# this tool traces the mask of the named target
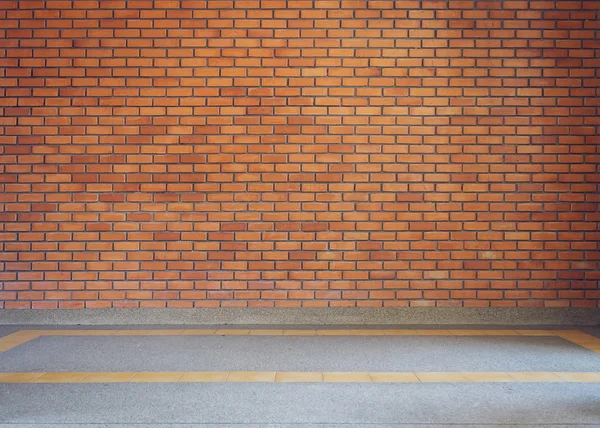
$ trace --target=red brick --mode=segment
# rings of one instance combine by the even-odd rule
[[[3,13],[4,57],[0,59],[0,184],[1,308],[322,307],[461,306],[472,307],[597,307],[599,299],[598,250],[598,127],[598,61],[594,59],[596,14],[589,1],[410,1],[235,1],[146,1],[27,1]]]

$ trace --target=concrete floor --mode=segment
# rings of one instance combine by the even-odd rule
[[[136,371],[253,371],[400,372],[496,372],[519,371],[600,372],[600,356],[559,337],[404,337],[288,337],[213,336],[209,337],[181,336],[125,337],[39,337],[0,356],[0,372],[29,371],[125,372]]]
[[[475,424],[496,425],[600,424],[600,391],[597,384],[394,384],[387,385],[343,384],[184,384],[28,385],[0,386],[1,407],[0,421],[24,424],[48,423],[63,424],[100,423],[120,425],[141,423],[186,424],[228,424],[235,426],[253,425],[263,427],[279,424],[301,427],[318,426],[325,423],[360,427],[367,424],[395,426],[425,424],[435,424],[443,426]]]
[[[302,428],[467,427],[600,427],[600,383],[446,383],[288,383],[196,383],[0,384],[0,427],[131,427],[274,428]],[[289,337],[281,336],[125,336],[61,337],[51,336],[37,338],[0,354],[0,372],[43,371],[308,371],[420,371],[424,372],[465,371],[529,371],[600,372],[600,355],[559,337],[488,336],[484,337],[392,336]],[[16,331],[36,327],[0,326],[0,338]],[[600,328],[591,327],[581,330],[600,338]]]

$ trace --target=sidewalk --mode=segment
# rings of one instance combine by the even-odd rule
[[[344,427],[469,426],[567,425],[600,426],[600,328],[497,328],[451,327],[440,329],[405,327],[284,327],[144,326],[70,327],[0,326],[0,393],[0,427],[15,426],[95,426],[184,426],[188,424],[204,427]]]

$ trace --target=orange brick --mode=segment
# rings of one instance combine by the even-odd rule
[[[0,308],[73,309],[85,308],[300,307],[383,307],[420,306],[483,307],[598,307],[598,178],[597,62],[595,52],[594,12],[589,1],[547,2],[391,1],[220,1],[208,2],[160,0],[112,1],[108,3],[28,0],[3,13],[4,54],[0,61],[0,248]]]

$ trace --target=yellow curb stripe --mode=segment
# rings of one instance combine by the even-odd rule
[[[318,329],[317,331],[317,335],[320,336],[351,336],[351,330],[332,330]]]
[[[216,330],[212,329],[186,329],[180,334],[182,335],[186,335],[205,336],[211,336],[215,334]]]
[[[467,379],[470,382],[513,382],[514,378],[508,373],[498,372],[465,372],[467,373],[462,373]]]
[[[252,383],[286,383],[291,382],[314,383],[400,383],[453,383],[457,382],[474,383],[505,382],[520,382],[537,383],[541,382],[564,383],[600,383],[600,372],[274,372],[234,372],[10,372],[0,373],[0,383],[225,383],[247,382]]]
[[[600,353],[600,338],[582,332],[578,330],[506,330],[484,329],[443,330],[433,329],[311,329],[298,330],[288,329],[151,329],[122,330],[116,329],[95,330],[91,329],[73,330],[22,330],[0,338],[0,353],[7,351],[42,336],[181,336],[306,336],[439,336],[443,337],[474,336],[542,336],[559,337],[579,346],[596,353]]]
[[[0,353],[4,352],[26,343],[41,336],[37,331],[29,331],[25,330],[23,331],[19,331],[0,338]]]
[[[76,383],[80,382],[92,373],[86,372],[46,372],[32,381],[30,382],[37,383]]]
[[[571,372],[555,372],[554,374],[563,380],[571,382],[592,382],[596,383],[600,382],[600,373],[593,373]]]
[[[277,372],[275,382],[323,382],[323,372]]]
[[[284,332],[284,330],[270,330],[264,329],[266,330],[257,329],[259,330],[250,330],[249,335],[254,336],[283,336]]]
[[[416,374],[411,372],[370,372],[369,374],[373,383],[415,383],[420,381]]]
[[[184,372],[139,372],[129,379],[129,382],[135,383],[144,382],[156,382],[173,383],[178,381],[182,376]]]
[[[229,372],[226,382],[275,382],[276,378],[276,372]]]
[[[215,335],[232,336],[243,336],[251,334],[249,329],[220,329],[215,332]]]
[[[359,383],[372,382],[372,379],[369,373],[365,372],[323,372],[323,381],[326,383],[337,383],[341,382],[348,383]]]
[[[184,331],[183,329],[178,329],[180,330],[150,330],[148,333],[149,336],[168,336],[183,335]]]
[[[520,332],[516,330],[468,330],[470,329],[458,330],[453,329],[448,331],[455,336],[521,336]]]
[[[417,330],[417,334],[421,336],[455,336],[448,330],[441,330],[433,329],[431,330]]]
[[[317,334],[317,330],[284,330],[283,335],[286,336],[316,336]]]
[[[555,336],[556,334],[551,330],[516,330],[520,335],[527,336]]]
[[[215,382],[225,382],[229,376],[229,372],[186,372],[179,378],[178,382],[194,383]]]
[[[400,329],[392,329],[388,330],[383,330],[385,335],[388,336],[413,336],[418,335],[416,330]]]
[[[80,381],[80,383],[118,383],[127,382],[131,380],[136,373],[137,372],[94,372],[96,373],[91,373]]]
[[[416,372],[415,374],[421,382],[441,382],[445,383],[456,382],[469,382],[469,380],[464,374],[457,372]]]
[[[0,373],[0,383],[28,383],[38,378],[44,374],[44,372],[19,372],[17,373]]]
[[[558,376],[554,373],[550,372],[509,372],[508,374],[514,379],[518,382],[562,382],[566,380]]]
[[[353,336],[384,336],[385,334],[383,330],[366,330],[359,329],[355,330],[350,330],[350,334]]]

